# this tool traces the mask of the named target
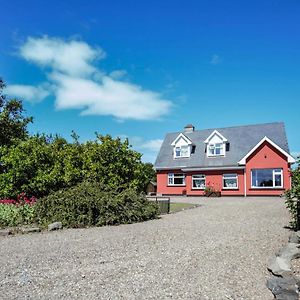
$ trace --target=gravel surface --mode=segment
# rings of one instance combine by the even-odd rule
[[[165,216],[160,219],[137,224],[87,229],[72,229],[54,232],[47,232],[9,237],[0,237],[1,264],[0,283],[0,299],[165,299],[272,299],[272,295],[265,286],[266,280],[269,275],[266,269],[266,261],[288,241],[289,231],[283,227],[288,224],[288,216],[282,198],[223,198],[213,199],[185,198],[180,200],[201,203],[200,207]]]

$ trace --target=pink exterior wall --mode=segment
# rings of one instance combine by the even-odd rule
[[[186,175],[185,181],[187,185],[183,186],[168,186],[168,173],[183,173],[179,170],[176,171],[172,170],[167,170],[165,171],[159,171],[157,174],[157,192],[161,194],[172,195],[185,195],[203,196],[204,192],[203,190],[196,189],[192,189],[192,174],[202,174],[206,175],[206,185],[213,186],[216,190],[220,190],[223,195],[244,195],[244,179],[243,170],[217,171],[209,171],[191,172],[185,173]],[[229,173],[234,173],[238,174],[238,189],[222,189],[223,183],[223,174],[227,174]]]
[[[271,145],[269,143],[265,142],[247,159],[246,164],[246,175],[247,195],[281,195],[286,189],[290,188],[291,180],[289,170],[289,165],[285,156],[275,148]],[[258,169],[261,168],[283,168],[283,188],[275,189],[269,188],[271,189],[251,189],[251,169]]]
[[[289,165],[285,156],[267,142],[259,147],[246,161],[246,195],[281,195],[284,191],[286,189],[290,188],[290,184]],[[244,175],[244,170],[236,170],[224,171],[220,170],[191,172],[186,173],[186,186],[168,186],[168,173],[184,173],[180,170],[166,170],[157,172],[157,192],[161,194],[172,195],[195,195],[203,196],[203,190],[192,189],[192,174],[206,174],[206,185],[213,186],[216,190],[220,190],[222,195],[244,195],[245,191],[244,182],[245,182]],[[258,169],[261,168],[283,168],[283,188],[277,189],[267,188],[255,189],[251,189],[251,169]],[[223,189],[223,174],[227,173],[234,173],[238,174],[238,189]]]

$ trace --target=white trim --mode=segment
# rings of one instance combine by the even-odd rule
[[[223,141],[223,142],[227,142],[228,140],[221,134],[216,130],[214,130],[204,142],[204,143],[208,144],[206,143],[209,143],[209,141],[215,134],[219,136]]]
[[[292,156],[280,147],[266,136],[262,139],[262,140],[247,153],[247,154],[237,163],[241,165],[245,165],[246,163],[246,159],[261,145],[266,141],[283,154],[287,157],[288,161],[288,163],[295,163],[296,161]]]
[[[238,174],[236,173],[226,173],[224,174],[223,173],[222,180],[222,189],[225,190],[238,190],[239,188]],[[231,176],[233,177],[225,178],[226,179],[236,179],[236,187],[225,187],[224,184],[224,175],[231,175],[235,175],[235,177]]]
[[[207,157],[216,157],[225,156],[226,150],[226,144],[223,142],[219,143],[212,143],[213,144],[208,143],[207,146]],[[217,149],[216,145],[217,145],[217,144],[222,146],[217,148],[221,149],[220,150],[220,154],[216,154],[215,151],[216,153],[216,147]],[[211,147],[212,147],[214,151],[213,155],[211,152],[210,154]]]
[[[186,145],[184,146],[177,146],[179,147],[174,146],[173,151],[174,151],[173,155],[175,159],[184,158],[189,158],[191,155],[191,147],[190,145]],[[182,151],[182,147],[187,147],[187,155],[182,155]],[[181,155],[179,156],[176,155],[176,148],[180,148],[180,153]]]
[[[181,132],[171,144],[173,146],[175,146],[177,142],[180,138],[182,138],[186,141],[188,145],[191,145],[192,143],[192,141],[186,136],[182,133]]]
[[[251,189],[283,189],[284,187],[283,169],[281,168],[253,168],[250,173],[251,175]],[[272,176],[273,186],[267,186],[263,187],[259,186],[253,186],[253,173],[252,175],[253,170],[272,170]],[[281,175],[281,186],[275,186],[275,175]],[[277,169],[280,169],[280,172],[276,172]]]
[[[204,190],[206,187],[206,175],[204,174],[192,174],[192,190]],[[193,181],[198,179],[203,180],[204,180],[204,187],[194,187],[193,185]],[[205,178],[194,178],[194,176],[202,176]]]
[[[167,180],[167,186],[186,186],[186,175],[183,173],[168,173]],[[181,184],[174,184],[174,180],[175,174],[178,175],[182,176],[177,178],[181,178],[183,179],[183,183]],[[173,179],[173,184],[171,183],[170,185],[169,181],[170,177],[174,178]],[[170,175],[174,175],[172,176]]]

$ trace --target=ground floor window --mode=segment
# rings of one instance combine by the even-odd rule
[[[180,185],[184,186],[185,184],[185,175],[183,174],[179,174],[169,173],[168,176],[168,185]]]
[[[205,189],[206,184],[205,179],[205,175],[200,174],[198,175],[192,175],[192,188],[195,189]]]
[[[238,187],[238,175],[236,174],[223,174],[223,189],[237,189]]]
[[[283,186],[283,173],[282,169],[252,169],[251,172],[251,179],[252,185],[251,183],[252,188],[282,188]]]

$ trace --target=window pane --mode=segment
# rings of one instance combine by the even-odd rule
[[[174,179],[174,184],[178,184],[179,185],[184,184],[184,178],[180,178],[176,177]]]
[[[205,188],[205,180],[203,179],[194,179],[193,182],[193,188]]]
[[[281,187],[282,185],[282,178],[281,174],[276,174],[275,177],[275,186],[277,187]]]
[[[215,148],[215,153],[216,155],[220,155],[221,153],[221,149],[219,148]]]
[[[223,181],[224,187],[231,188],[236,188],[237,186],[237,180],[236,178],[234,179],[224,179]]]
[[[252,171],[252,185],[255,187],[273,187],[273,169],[257,169]]]
[[[182,146],[181,149],[181,156],[188,156],[188,146]]]
[[[175,150],[175,155],[178,157],[182,156],[181,155],[181,151],[180,147],[176,147]]]

